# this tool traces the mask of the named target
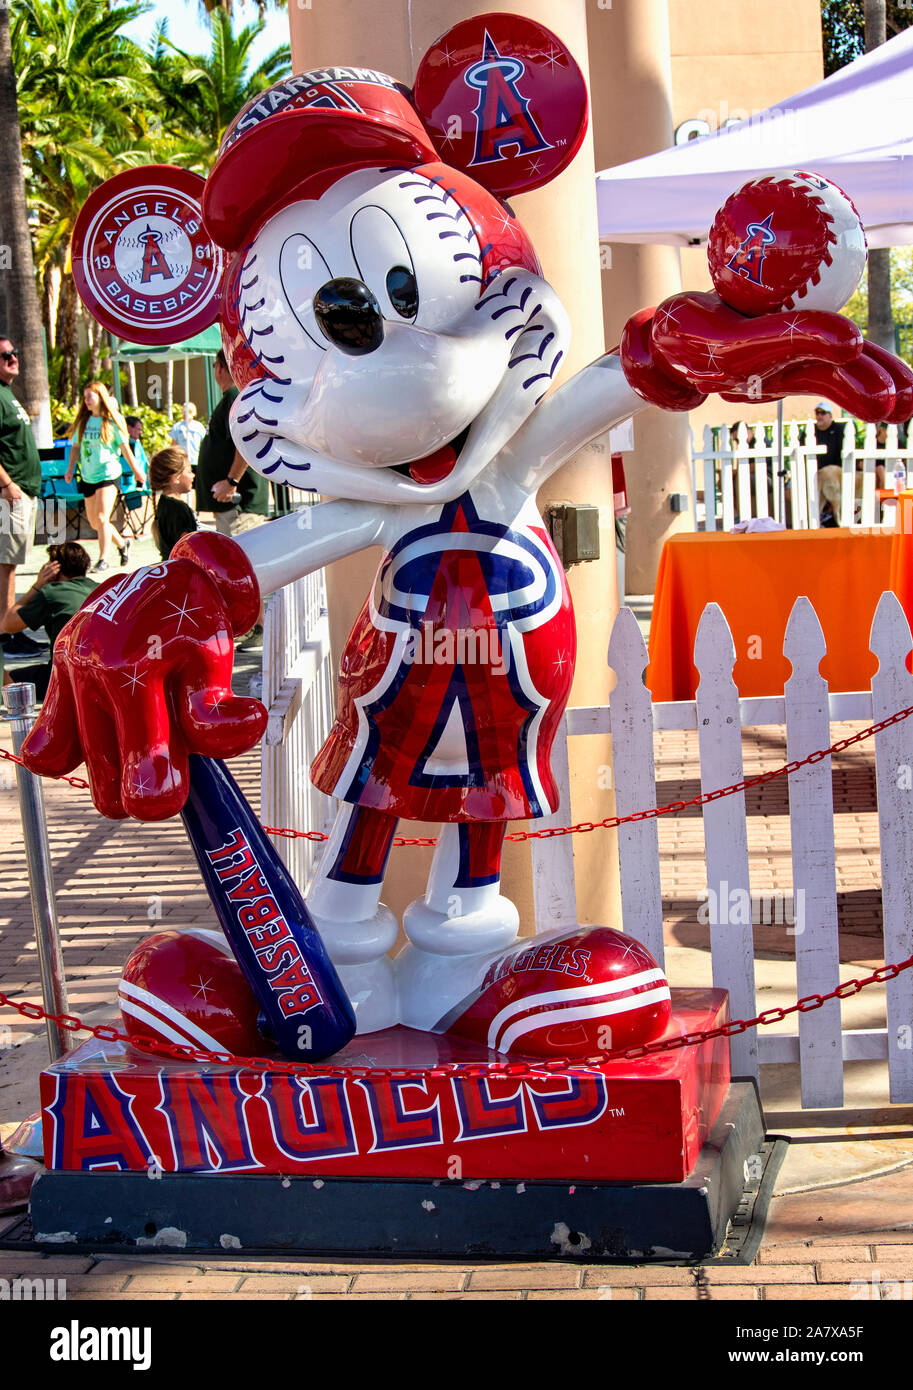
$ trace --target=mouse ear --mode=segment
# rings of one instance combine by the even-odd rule
[[[80,210],[74,227],[71,250],[74,281],[83,304],[104,328],[129,341],[152,346],[170,345],[201,332],[219,318],[223,255],[205,230],[201,209],[204,180],[198,175],[176,166],[152,165],[123,170],[94,190]]]
[[[418,70],[412,99],[444,163],[462,170],[503,199],[549,182],[570,163],[584,139],[588,118],[588,98],[583,74],[566,46],[548,28],[516,14],[496,13],[472,17],[456,25],[430,47]]]

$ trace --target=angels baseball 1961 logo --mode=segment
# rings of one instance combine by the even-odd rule
[[[196,182],[184,188],[174,176],[185,171],[169,170],[171,177],[158,183],[148,178],[148,169],[144,181],[134,178],[95,203],[80,229],[78,256],[74,253],[74,273],[96,307],[96,316],[113,331],[129,338],[134,333],[161,330],[162,342],[195,332],[213,322],[218,312],[218,293],[222,269],[222,254],[209,237],[203,224]]]

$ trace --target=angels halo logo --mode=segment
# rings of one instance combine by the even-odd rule
[[[198,195],[203,181],[178,169],[127,171],[127,181],[113,188],[106,185],[89,199],[81,212],[74,235],[73,267],[81,296],[89,302],[100,322],[120,336],[145,341],[171,342],[207,327],[217,317],[219,287],[223,263],[222,252],[213,244],[203,224]],[[167,175],[160,183],[151,176],[158,172]]]
[[[762,267],[768,246],[776,242],[776,233],[771,229],[772,213],[761,222],[748,223],[745,237],[728,263],[729,269],[757,284],[762,284]]]
[[[502,56],[486,29],[481,59],[466,71],[464,82],[478,92],[478,100],[474,113],[476,124],[475,150],[468,167],[504,158],[504,147],[513,147],[519,156],[530,155],[552,149],[552,145],[544,138],[531,113],[529,99],[523,95],[517,84],[526,71],[525,64],[519,58]]]

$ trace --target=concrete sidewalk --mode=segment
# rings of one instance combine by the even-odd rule
[[[838,1112],[801,1112],[795,1067],[762,1068],[762,1090],[769,1130],[793,1139],[779,1179],[760,1253],[751,1267],[611,1267],[558,1263],[530,1265],[361,1263],[236,1258],[206,1261],[179,1257],[39,1257],[0,1251],[0,1277],[65,1277],[70,1299],[432,1298],[441,1299],[852,1299],[913,1297],[913,1108],[887,1105],[886,1064],[859,1062],[846,1066],[847,1108]],[[149,825],[105,820],[96,813],[86,792],[48,781],[44,789],[71,1012],[93,1023],[116,1017],[115,990],[123,960],[133,947],[154,929],[215,922],[180,821]],[[877,817],[875,810],[873,746],[867,741],[834,758],[834,787],[842,978],[853,978],[882,963]],[[669,978],[678,985],[711,983],[707,933],[697,914],[705,877],[700,810],[659,821]],[[0,761],[0,986],[11,995],[39,1000],[40,984],[12,765]],[[789,891],[791,880],[786,784],[779,780],[747,794],[753,891]],[[0,1023],[11,1031],[0,1053],[0,1134],[38,1108],[37,1076],[47,1057],[44,1029],[4,1009]],[[795,1001],[794,939],[784,925],[755,927],[760,1006]],[[659,804],[697,794],[697,735],[665,732],[655,737]],[[744,731],[746,776],[786,761],[783,731],[766,728]],[[875,986],[844,1003],[844,1027],[872,1026],[884,997]],[[232,763],[233,771],[254,807],[258,807],[259,757],[256,751]],[[249,658],[234,685],[244,689],[254,664]],[[0,747],[11,747],[8,726],[0,724]],[[853,727],[834,726],[835,740]]]

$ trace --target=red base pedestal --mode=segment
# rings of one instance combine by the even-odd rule
[[[620,1061],[527,1079],[500,1075],[426,1074],[439,1063],[492,1064],[509,1060],[457,1039],[397,1028],[357,1038],[328,1064],[336,1068],[408,1068],[427,1073],[410,1079],[314,1076],[153,1059],[122,1044],[89,1042],[41,1074],[45,1162],[49,1169],[103,1172],[142,1171],[154,1166],[163,1172],[453,1179],[584,1178],[595,1181],[681,1181],[689,1174],[720,1109],[730,1078],[728,1041],[722,1038],[631,1062]],[[728,1018],[725,991],[672,990],[673,1018],[667,1037],[716,1027]]]

